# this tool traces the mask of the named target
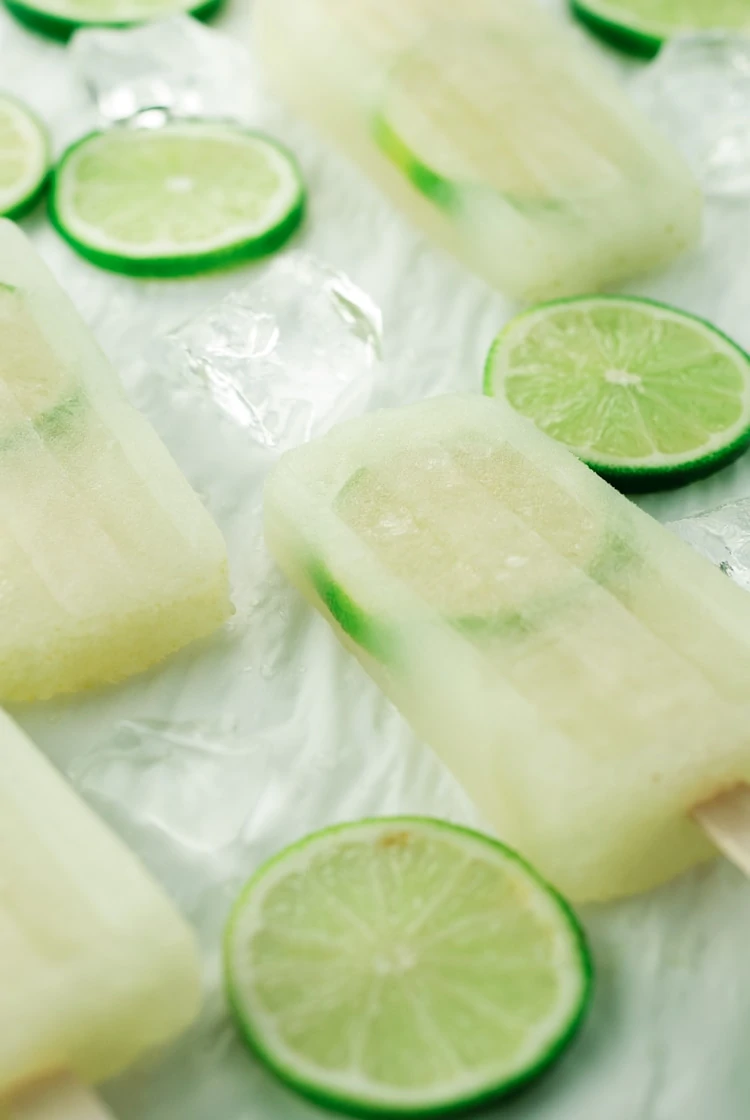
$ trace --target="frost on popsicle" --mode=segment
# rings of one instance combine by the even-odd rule
[[[0,512],[3,518],[0,542],[0,698],[5,701],[28,701],[113,681],[142,670],[221,624],[229,614],[226,554],[220,534],[148,424],[126,402],[114,374],[68,302],[15,226],[0,222]]]
[[[750,601],[719,572],[504,405],[458,396],[364,417],[284,456],[269,480],[266,496],[266,539],[283,570],[334,625],[338,635],[457,776],[499,834],[572,898],[600,899],[647,889],[710,855],[712,849],[690,818],[691,808],[717,791],[750,778],[747,683],[750,672]]]

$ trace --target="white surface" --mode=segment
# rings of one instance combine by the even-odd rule
[[[74,771],[79,785],[158,872],[201,929],[211,996],[203,1025],[172,1052],[106,1089],[120,1120],[309,1120],[322,1114],[278,1085],[243,1051],[225,1017],[218,981],[218,938],[227,907],[238,886],[266,855],[313,827],[374,811],[427,811],[472,821],[468,802],[328,631],[274,573],[258,540],[259,458],[215,413],[169,406],[159,368],[132,370],[154,333],[173,327],[247,278],[249,268],[205,280],[146,283],[106,274],[73,257],[39,213],[24,223],[122,373],[131,397],[147,412],[228,536],[238,614],[230,627],[210,643],[188,651],[154,674],[106,692],[15,713],[58,766]],[[599,966],[598,996],[586,1030],[554,1073],[495,1115],[515,1120],[746,1120],[750,1086],[750,958],[747,952],[750,888],[730,866],[718,863],[647,897],[583,914]],[[347,272],[383,306],[390,375],[379,400],[395,402],[449,389],[479,389],[483,359],[492,337],[512,311],[509,305],[411,231],[360,175],[282,111],[258,119],[288,141],[299,155],[310,189],[310,219],[297,243]],[[629,291],[664,298],[707,317],[750,347],[750,207],[736,202],[712,205],[703,249],[661,276],[630,286]],[[57,143],[76,134],[70,108],[83,93],[73,91],[62,48],[29,35],[0,13],[0,83],[27,97],[54,123]],[[713,478],[671,495],[644,499],[643,506],[666,521],[750,492],[750,457]],[[226,29],[243,32],[249,14],[242,0],[229,0]],[[161,733],[164,720],[193,725]]]

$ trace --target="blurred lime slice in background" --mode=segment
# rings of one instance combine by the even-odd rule
[[[122,27],[159,20],[175,14],[185,13],[198,18],[208,18],[217,12],[224,0],[173,0],[5,0],[6,7],[17,19],[36,31],[54,38],[66,39],[79,28],[94,27]]]
[[[614,45],[632,53],[650,57],[656,54],[664,41],[675,35],[714,29],[741,31],[750,31],[750,4],[745,0],[571,0],[572,9],[582,22],[603,38]]]
[[[36,204],[44,190],[50,165],[50,153],[48,137],[45,128],[30,109],[5,93],[0,92],[0,217],[20,218]]]

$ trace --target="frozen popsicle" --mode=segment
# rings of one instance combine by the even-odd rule
[[[466,0],[458,5],[441,0],[257,0],[255,12],[255,44],[272,84],[292,107],[324,131],[358,162],[427,232],[502,291],[517,298],[544,298],[592,290],[665,264],[698,238],[701,198],[687,168],[666,139],[657,135],[631,104],[590,48],[530,0]]]
[[[716,852],[690,814],[696,806],[750,778],[750,596],[505,405],[476,397],[435,398],[400,410],[376,413],[340,426],[322,439],[284,455],[268,481],[265,502],[266,540],[285,573],[332,623],[340,638],[464,785],[491,825],[572,899],[604,899],[650,888]]]
[[[4,1116],[30,1115],[35,1088],[44,1096],[49,1083],[66,1074],[92,1085],[123,1070],[142,1054],[169,1041],[192,1022],[200,1003],[200,976],[194,936],[171,902],[124,846],[77,797],[9,717],[0,710],[0,1046],[0,1114]],[[70,1120],[83,1119],[85,1112],[70,1113]],[[68,1115],[61,1109],[38,1115]]]
[[[0,611],[0,701],[28,701],[119,679],[144,669],[221,624],[229,613],[226,553],[221,535],[148,423],[127,402],[114,372],[60,288],[15,225],[0,220]]]

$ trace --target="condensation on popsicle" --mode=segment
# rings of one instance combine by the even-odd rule
[[[0,625],[0,700],[28,701],[115,680],[142,670],[221,624],[230,613],[226,553],[221,535],[148,423],[128,404],[113,370],[67,299],[18,228],[0,220]]]
[[[439,0],[257,0],[253,39],[272,84],[290,105],[348,152],[426,232],[503,292],[526,300],[585,292],[664,265],[699,238],[701,195],[682,159],[633,106],[590,48],[530,0],[466,0],[458,6]]]
[[[166,896],[124,846],[73,793],[59,775],[7,715],[0,710],[0,1029],[0,1109],[19,1090],[66,1073],[93,1084],[119,1072],[148,1050],[166,1043],[191,1023],[200,1005],[200,971],[194,936]]]
[[[750,778],[750,596],[506,406],[477,397],[449,397],[358,419],[283,457],[266,485],[265,515],[267,543],[289,577],[326,617],[383,689],[459,778],[502,839],[516,847],[565,893],[579,900],[604,899],[650,888],[716,852],[689,815],[694,807]]]

